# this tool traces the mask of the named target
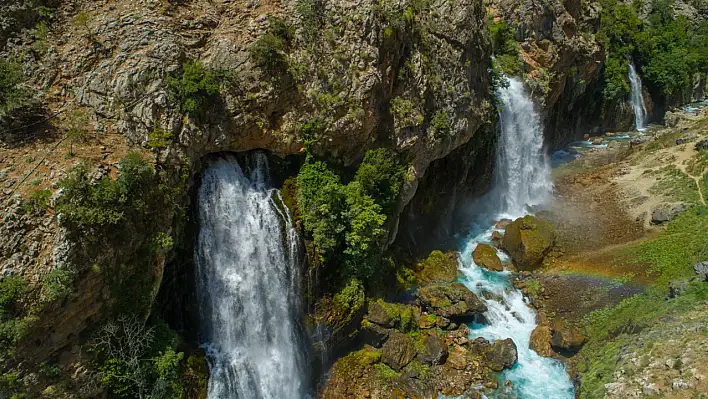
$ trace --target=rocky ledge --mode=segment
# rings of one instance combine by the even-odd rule
[[[321,392],[322,398],[382,398],[397,397],[420,398],[433,397],[440,393],[446,396],[456,396],[464,394],[476,394],[497,388],[496,372],[513,367],[517,360],[517,347],[511,339],[499,340],[492,343],[483,338],[470,339],[471,332],[465,323],[482,314],[486,309],[484,302],[462,284],[453,282],[435,282],[417,289],[416,300],[409,304],[391,303],[380,300],[371,303],[361,326],[363,348],[338,360],[331,369],[329,378]]]

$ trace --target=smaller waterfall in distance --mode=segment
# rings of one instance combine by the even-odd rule
[[[517,216],[527,213],[526,207],[543,203],[548,200],[552,191],[551,168],[543,146],[544,142],[543,131],[539,115],[535,110],[535,106],[522,81],[514,76],[508,79],[508,87],[498,89],[497,96],[503,104],[500,114],[501,135],[497,147],[494,189],[499,202],[498,207],[495,211]]]
[[[635,116],[635,127],[637,131],[642,132],[646,130],[646,126],[647,112],[643,97],[641,80],[637,73],[633,63],[629,63],[629,77],[631,89],[630,98],[630,103]]]
[[[491,340],[511,338],[517,346],[518,362],[512,369],[503,372],[503,378],[511,382],[511,387],[501,387],[501,397],[513,397],[521,399],[574,399],[574,387],[563,364],[555,359],[542,357],[529,348],[530,336],[536,325],[536,315],[521,292],[513,288],[509,272],[492,272],[473,264],[472,253],[479,243],[490,244],[495,220],[502,218],[518,218],[530,212],[529,206],[542,204],[551,199],[552,187],[551,168],[543,147],[543,133],[540,117],[531,98],[520,79],[511,76],[507,86],[497,89],[497,98],[502,101],[500,116],[501,129],[496,161],[494,188],[485,200],[487,213],[481,216],[472,227],[468,238],[461,249],[461,262],[462,282],[485,302],[488,309],[484,316],[488,323],[471,325],[471,339],[481,336]],[[508,256],[500,252],[500,259],[508,261]],[[495,229],[502,233],[504,229]]]
[[[299,243],[288,210],[275,203],[274,199],[281,199],[278,191],[268,187],[267,158],[262,154],[255,154],[254,164],[248,177],[233,157],[223,158],[210,164],[203,174],[198,196],[199,235],[195,253],[198,280],[197,284],[201,310],[201,329],[211,373],[208,390],[208,399],[237,399],[241,398],[276,399],[299,399],[305,397],[307,376],[305,356],[298,332]]]

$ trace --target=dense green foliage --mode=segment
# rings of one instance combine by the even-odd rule
[[[394,152],[382,148],[373,150],[367,152],[363,161],[356,173],[355,180],[359,182],[363,191],[372,198],[382,207],[384,212],[388,214],[392,212],[398,198],[401,186],[404,181],[406,172],[406,166]]]
[[[605,85],[603,94],[606,103],[620,100],[629,94],[627,79],[629,56],[639,64],[650,87],[667,96],[676,95],[692,83],[693,73],[708,73],[708,21],[702,20],[691,24],[684,16],[675,15],[673,8],[673,0],[652,0],[648,25],[638,17],[637,8],[641,3],[628,4],[617,0],[601,0],[602,9],[600,30],[597,37],[605,48],[607,55],[604,72]]]
[[[494,52],[494,57],[497,65],[501,68],[503,72],[509,75],[518,75],[521,70],[520,48],[515,38],[514,29],[502,21],[497,23],[489,22],[490,33],[492,40]]]
[[[317,249],[326,264],[343,264],[345,272],[337,277],[345,280],[353,276],[366,283],[382,273],[382,248],[388,233],[385,223],[388,215],[392,213],[398,200],[400,188],[404,180],[405,164],[392,150],[378,149],[367,153],[352,182],[346,185],[342,184],[339,176],[323,162],[308,158],[308,162],[302,167],[297,179],[298,191],[298,206],[306,232],[311,235]]]
[[[205,68],[200,62],[194,61],[187,61],[182,67],[179,73],[170,75],[167,80],[168,87],[173,96],[178,100],[182,107],[182,111],[193,117],[198,118],[204,117],[209,108],[215,104],[220,90],[220,82],[221,78],[220,74]]]
[[[21,67],[17,62],[4,58],[0,57],[0,116],[6,115],[12,111],[25,105],[28,101],[27,90],[20,85],[25,81]]]

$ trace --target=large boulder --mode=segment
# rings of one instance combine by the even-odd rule
[[[421,284],[436,282],[452,282],[457,278],[458,258],[458,254],[455,252],[444,253],[438,250],[431,252],[429,256],[418,264],[416,268],[416,277]]]
[[[396,331],[392,331],[382,349],[383,359],[384,363],[396,371],[400,370],[413,360],[416,355],[416,349],[413,340],[407,335]]]
[[[483,267],[488,270],[495,271],[503,271],[503,267],[501,261],[496,252],[494,248],[487,244],[478,244],[472,254],[474,263],[479,266]]]
[[[428,365],[436,365],[445,363],[448,356],[448,347],[444,339],[434,332],[424,338],[422,347],[418,351],[418,357],[421,362]]]
[[[708,261],[705,261],[701,262],[695,263],[693,267],[695,272],[699,279],[703,281],[708,282]]]
[[[502,243],[504,249],[508,252],[517,268],[522,271],[532,270],[540,265],[543,259],[553,246],[555,237],[551,225],[546,221],[534,216],[528,216],[517,219],[506,227]]]
[[[370,303],[368,313],[366,316],[366,321],[377,324],[386,328],[395,328],[401,331],[409,331],[418,327],[421,314],[420,309],[414,306],[394,303],[390,303],[380,300]]]
[[[518,359],[517,347],[511,338],[509,338],[502,340],[497,340],[487,349],[485,358],[487,362],[487,366],[494,371],[500,371],[512,368]]]
[[[554,350],[559,353],[566,352],[574,353],[580,350],[587,340],[587,339],[580,331],[578,327],[570,327],[560,320],[556,320],[553,324],[552,329],[551,345]]]
[[[461,283],[455,282],[453,283],[437,283],[431,284],[421,287],[418,291],[418,296],[422,305],[428,312],[459,322],[469,321],[473,320],[475,315],[481,314],[488,309],[482,300],[481,300]]]
[[[553,355],[552,345],[551,347],[552,332],[551,328],[546,324],[541,324],[536,327],[532,332],[530,337],[529,348],[535,351],[540,355],[545,357],[549,357]]]

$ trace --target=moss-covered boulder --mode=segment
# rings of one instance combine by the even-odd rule
[[[486,305],[473,293],[461,283],[455,282],[453,283],[437,283],[431,284],[421,287],[418,291],[418,295],[421,305],[429,312],[457,322],[461,322],[472,321],[476,315],[481,314],[487,310]]]
[[[383,360],[386,365],[397,371],[400,370],[413,360],[417,352],[413,341],[411,337],[397,331],[392,331],[382,349]]]
[[[458,256],[457,252],[450,252],[444,253],[436,249],[424,260],[416,266],[416,278],[420,284],[435,282],[452,282],[457,278]]]
[[[516,267],[520,270],[525,271],[532,270],[540,265],[543,259],[553,246],[555,237],[551,224],[535,216],[529,216],[517,219],[506,227],[502,243],[504,248],[510,255]]]
[[[478,244],[472,254],[474,263],[479,266],[491,271],[503,271],[503,267],[501,261],[494,248],[487,244]]]
[[[400,331],[404,332],[416,330],[420,321],[421,314],[420,309],[415,306],[394,303],[390,303],[380,300],[370,303],[368,313],[365,320],[386,328],[394,328]]]

